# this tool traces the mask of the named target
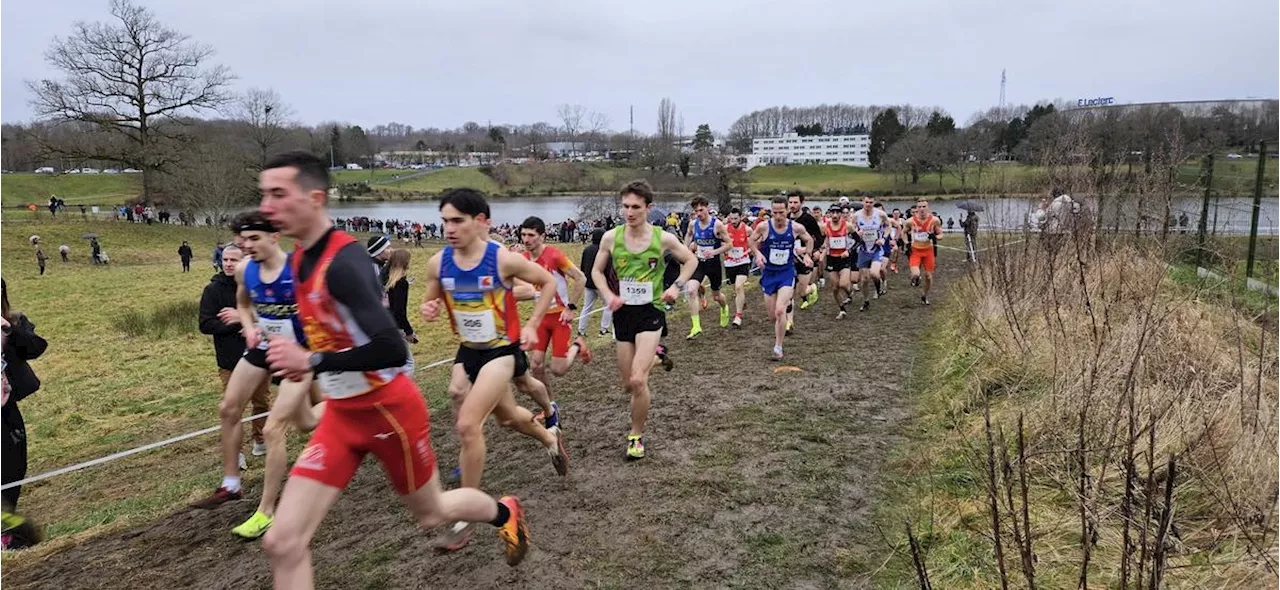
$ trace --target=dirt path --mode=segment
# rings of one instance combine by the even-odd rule
[[[803,371],[775,375],[768,357],[773,337],[756,288],[749,291],[746,327],[730,333],[712,325],[698,342],[686,343],[687,319],[674,317],[670,341],[677,365],[673,373],[656,372],[646,460],[631,465],[622,461],[628,418],[610,347],[601,349],[597,362],[554,383],[562,405],[573,469],[569,479],[556,478],[543,453],[523,437],[490,426],[485,490],[517,494],[526,501],[536,548],[518,569],[501,563],[499,541],[487,531],[458,555],[436,556],[428,549],[431,536],[418,530],[395,499],[378,466],[366,465],[319,531],[313,548],[319,588],[484,588],[511,585],[560,588],[683,587],[819,588],[863,586],[859,574],[877,565],[864,563],[866,545],[881,546],[880,538],[866,527],[881,461],[900,438],[900,425],[909,415],[908,381],[918,342],[902,337],[905,327],[926,325],[933,308],[919,307],[918,294],[907,287],[905,273],[894,277],[889,294],[864,314],[854,313],[837,325],[834,304],[826,297],[812,310],[799,313],[796,334],[787,340],[787,363]],[[19,568],[7,568],[4,582],[15,588],[266,588],[271,578],[260,544],[238,542],[227,532],[249,513],[257,496],[213,511],[181,511],[153,524],[97,538]],[[457,449],[446,414],[435,415],[433,438],[444,470],[453,467]],[[958,279],[959,253],[943,250],[936,300],[941,300],[948,284]],[[878,340],[875,373],[849,344],[869,338]]]

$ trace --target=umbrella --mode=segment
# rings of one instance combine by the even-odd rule
[[[657,206],[652,207],[648,216],[648,221],[650,224],[665,225],[665,221],[669,213],[669,212]]]
[[[981,212],[985,211],[985,205],[969,201],[962,201],[956,205],[958,209],[971,212]]]
[[[99,237],[97,233],[93,233],[82,234],[81,239],[95,239]]]

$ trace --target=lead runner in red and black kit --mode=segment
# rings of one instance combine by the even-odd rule
[[[399,495],[421,526],[429,529],[451,521],[487,522],[499,528],[509,565],[519,564],[528,549],[528,534],[519,500],[509,496],[499,500],[470,487],[442,492],[430,440],[427,408],[415,383],[401,369],[409,354],[395,322],[381,301],[381,290],[369,269],[366,250],[350,235],[334,228],[326,210],[329,179],[326,162],[307,152],[289,152],[270,159],[260,176],[261,210],[283,234],[296,238],[298,252],[293,258],[296,297],[310,352],[293,341],[271,339],[267,356],[272,369],[285,378],[296,379],[313,372],[328,400],[328,407],[306,447],[298,457],[282,495],[274,523],[264,541],[276,588],[313,588],[310,541],[367,453],[375,453]]]

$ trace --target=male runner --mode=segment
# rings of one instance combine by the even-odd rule
[[[894,208],[891,213],[890,220],[890,224],[894,228],[893,237],[894,246],[890,258],[889,270],[895,274],[899,272],[897,263],[900,255],[906,244],[903,236],[906,221],[903,217],[900,208]]]
[[[264,549],[269,556],[276,588],[301,589],[314,587],[309,545],[318,527],[368,453],[375,453],[402,500],[421,526],[428,529],[450,521],[488,522],[499,529],[509,565],[519,564],[528,550],[529,538],[520,501],[512,496],[497,500],[471,487],[442,492],[430,440],[428,411],[420,391],[403,369],[408,349],[390,313],[381,303],[381,288],[369,270],[368,252],[350,235],[334,228],[326,207],[329,182],[327,163],[307,152],[294,151],[271,158],[260,175],[261,209],[281,232],[298,240],[291,263],[300,319],[312,353],[287,338],[271,337],[267,356],[273,370],[292,380],[303,379],[314,373],[328,399],[326,411],[286,482],[274,524],[265,536]]]
[[[856,260],[853,280],[859,282],[863,298],[859,312],[868,310],[872,296],[878,297],[882,294],[881,261],[883,253],[884,235],[883,236],[884,218],[881,211],[874,209],[874,199],[869,196],[863,198],[863,207],[853,216],[856,228],[857,244],[855,248]],[[865,283],[869,280],[873,283],[874,291],[865,288]]]
[[[571,324],[578,306],[572,302],[580,300],[585,288],[586,275],[557,248],[545,244],[546,224],[540,217],[530,216],[520,225],[521,239],[525,250],[524,257],[535,262],[554,277],[555,290],[551,292],[552,302],[538,327],[537,344],[529,351],[530,373],[549,390],[545,357],[548,346],[552,349],[550,372],[557,377],[567,374],[574,361],[580,357],[583,364],[589,364],[593,356],[583,336],[573,337]],[[515,289],[517,299],[535,299],[539,294],[531,286],[521,283]],[[570,289],[569,280],[574,284]],[[558,404],[551,402],[553,408]]]
[[[800,300],[800,309],[806,309],[814,304],[818,298],[818,290],[816,285],[811,285],[813,267],[814,249],[806,250],[806,255],[795,257],[797,284],[795,290],[795,297]],[[799,191],[792,191],[787,198],[790,218],[803,226],[814,241],[816,249],[822,247],[822,239],[818,223],[815,217],[802,208],[805,201],[805,195]]]
[[[537,344],[542,323],[556,297],[539,297],[528,323],[521,329],[513,285],[517,279],[531,285],[540,293],[553,293],[557,288],[555,279],[544,268],[488,239],[490,209],[481,192],[471,189],[452,189],[441,195],[440,210],[448,245],[428,261],[425,299],[421,309],[427,322],[436,320],[444,308],[460,341],[448,389],[455,408],[456,430],[460,439],[460,487],[479,488],[487,451],[483,426],[492,413],[501,425],[537,440],[544,446],[558,475],[567,475],[569,464],[558,423],[557,409],[548,402],[545,386],[528,375],[528,362],[525,352]],[[517,404],[508,384],[517,381],[532,382],[536,391],[520,386],[543,405],[549,422],[539,423],[530,411]],[[470,522],[459,522],[434,545],[437,549],[453,551],[464,547],[474,534]]]
[[[705,307],[705,300],[699,293],[704,278],[709,280],[713,298],[720,305],[720,327],[727,327],[730,321],[728,304],[720,290],[723,277],[723,273],[720,255],[731,248],[731,243],[724,224],[710,214],[708,200],[702,196],[696,196],[691,203],[695,216],[688,228],[684,241],[688,248],[695,253],[698,263],[694,274],[685,286],[691,321],[691,329],[686,339],[692,340],[702,333],[699,311],[701,307]]]
[[[740,328],[742,324],[742,315],[745,303],[745,285],[751,268],[750,245],[751,228],[743,220],[741,210],[735,207],[730,210],[726,231],[729,237],[730,248],[726,255],[724,264],[727,282],[733,286],[735,297],[734,301],[735,309],[732,324],[735,328]]]
[[[220,447],[223,460],[224,476],[219,488],[210,496],[191,505],[197,508],[208,509],[242,497],[240,450],[243,428],[240,419],[253,392],[264,386],[270,377],[266,355],[268,345],[266,336],[274,336],[305,344],[305,337],[297,316],[293,274],[289,267],[290,256],[279,247],[279,233],[265,215],[255,211],[244,213],[233,220],[233,227],[242,250],[250,254],[251,259],[236,268],[238,322],[245,342],[245,352],[231,373],[220,405],[221,431]],[[270,507],[263,513],[256,513],[245,523],[233,530],[237,536],[259,538],[270,525],[278,485],[288,461],[280,424],[272,424],[269,416],[263,435],[266,443],[268,471],[264,480],[264,504]],[[304,407],[309,410],[310,378],[297,381],[281,381],[276,402],[287,409],[289,419]],[[277,430],[268,437],[267,427]]]
[[[874,205],[876,212],[884,223],[883,232],[881,259],[879,276],[881,280],[879,294],[882,295],[888,291],[888,262],[891,256],[897,234],[897,229],[892,219],[885,210],[882,203],[878,202]]]
[[[843,207],[832,205],[822,223],[821,230],[825,238],[824,243],[825,268],[831,280],[833,296],[839,309],[837,319],[845,318],[847,313],[845,301],[851,297],[850,282],[850,272],[853,265],[850,256],[853,239],[850,235],[848,223]]]
[[[929,305],[928,295],[932,284],[933,274],[936,264],[935,243],[942,233],[942,225],[939,219],[930,213],[927,199],[919,199],[914,209],[912,215],[907,221],[904,233],[910,244],[910,252],[908,260],[912,286],[921,286],[921,270],[923,266],[923,286],[921,300],[922,304]]]
[[[783,341],[787,328],[787,314],[794,290],[794,284],[800,262],[797,258],[808,258],[810,250],[813,246],[813,239],[801,223],[788,219],[788,199],[779,195],[772,200],[772,217],[769,221],[756,227],[751,234],[750,247],[758,265],[762,267],[761,283],[770,317],[774,321],[775,341],[773,352],[773,360],[781,360],[783,356]],[[796,244],[797,238],[804,244],[799,249]]]
[[[627,440],[626,460],[637,460],[645,457],[643,435],[650,405],[649,374],[656,358],[661,338],[667,333],[666,319],[661,307],[663,301],[672,302],[695,271],[698,261],[676,237],[647,223],[654,196],[649,183],[640,180],[631,182],[620,191],[623,227],[606,231],[592,271],[594,281],[610,309],[614,310],[614,323],[618,365],[624,387],[631,395],[631,425]],[[664,252],[669,252],[682,267],[672,287],[660,290],[665,269]],[[611,263],[617,280],[611,283],[605,273]]]

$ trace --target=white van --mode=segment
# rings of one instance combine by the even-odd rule
[[[353,163],[349,163],[344,167],[348,170],[361,170],[362,168],[359,164]]]
[[[50,167],[42,167],[35,170],[34,169],[34,173],[39,174],[54,174],[55,172],[54,168]]]

